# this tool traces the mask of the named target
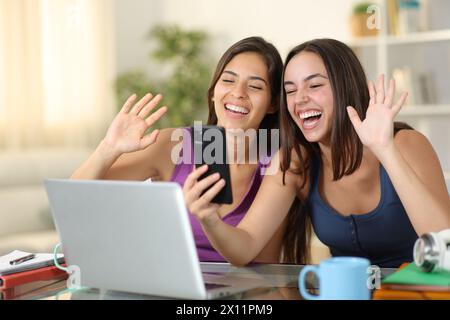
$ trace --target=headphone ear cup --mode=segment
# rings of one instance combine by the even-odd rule
[[[441,269],[446,271],[450,272],[450,248],[448,248],[443,255]]]
[[[414,261],[423,271],[428,272],[443,270],[447,270],[450,271],[450,228],[437,233],[432,232],[424,234],[416,240],[414,247]]]
[[[446,244],[450,245],[450,229],[447,229],[443,230],[437,233],[438,237],[442,239]]]
[[[439,251],[439,262],[438,269],[450,271],[450,229],[447,229],[435,234],[435,239],[438,243]]]
[[[422,235],[416,242],[414,248],[414,259],[416,264],[425,272],[431,272],[436,270],[442,264],[443,258],[441,246],[441,242],[442,242],[436,233],[430,232]]]

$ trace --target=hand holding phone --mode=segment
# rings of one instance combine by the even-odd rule
[[[217,195],[213,199],[211,202],[218,204],[231,204],[233,201],[230,174],[227,155],[226,133],[224,127],[212,126],[195,126],[191,128],[191,133],[195,167],[198,168],[205,164],[208,164],[208,170],[198,179],[199,181],[215,173],[219,174],[221,179],[224,179],[225,185]]]

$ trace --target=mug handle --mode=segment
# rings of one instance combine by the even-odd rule
[[[318,295],[313,295],[308,292],[305,285],[305,279],[306,275],[310,272],[313,272],[318,277],[319,275],[317,266],[306,266],[301,270],[298,282],[300,290],[301,295],[305,298],[309,300],[319,300],[320,298],[320,294]]]

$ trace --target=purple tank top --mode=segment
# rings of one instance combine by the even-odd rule
[[[264,161],[260,161],[257,168],[254,173],[245,195],[241,201],[234,210],[228,213],[222,220],[229,225],[236,226],[241,220],[249,209],[254,199],[261,184],[264,171],[269,164],[270,159],[266,157]],[[196,217],[189,212],[189,219],[192,227],[198,255],[200,261],[224,262],[225,260],[212,246],[209,241]],[[189,160],[193,158],[193,152],[191,144],[190,133],[189,129],[183,129],[183,141],[182,148],[180,152],[180,163],[176,165],[170,181],[175,182],[183,186],[186,179],[193,169],[193,161]],[[188,151],[188,157],[186,158],[186,154],[182,151]]]

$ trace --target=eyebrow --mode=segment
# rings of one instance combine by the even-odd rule
[[[256,76],[250,76],[249,79],[252,80],[258,80],[263,81],[267,86],[267,81],[264,79],[260,77]],[[224,70],[223,73],[227,73],[232,75],[238,77],[238,74],[232,71],[226,70]]]
[[[327,77],[319,73],[314,74],[310,75],[305,78],[304,79],[303,81],[305,82],[317,77],[322,77],[320,78],[328,79]],[[285,80],[284,85],[294,85],[294,82],[290,81],[286,81]]]

